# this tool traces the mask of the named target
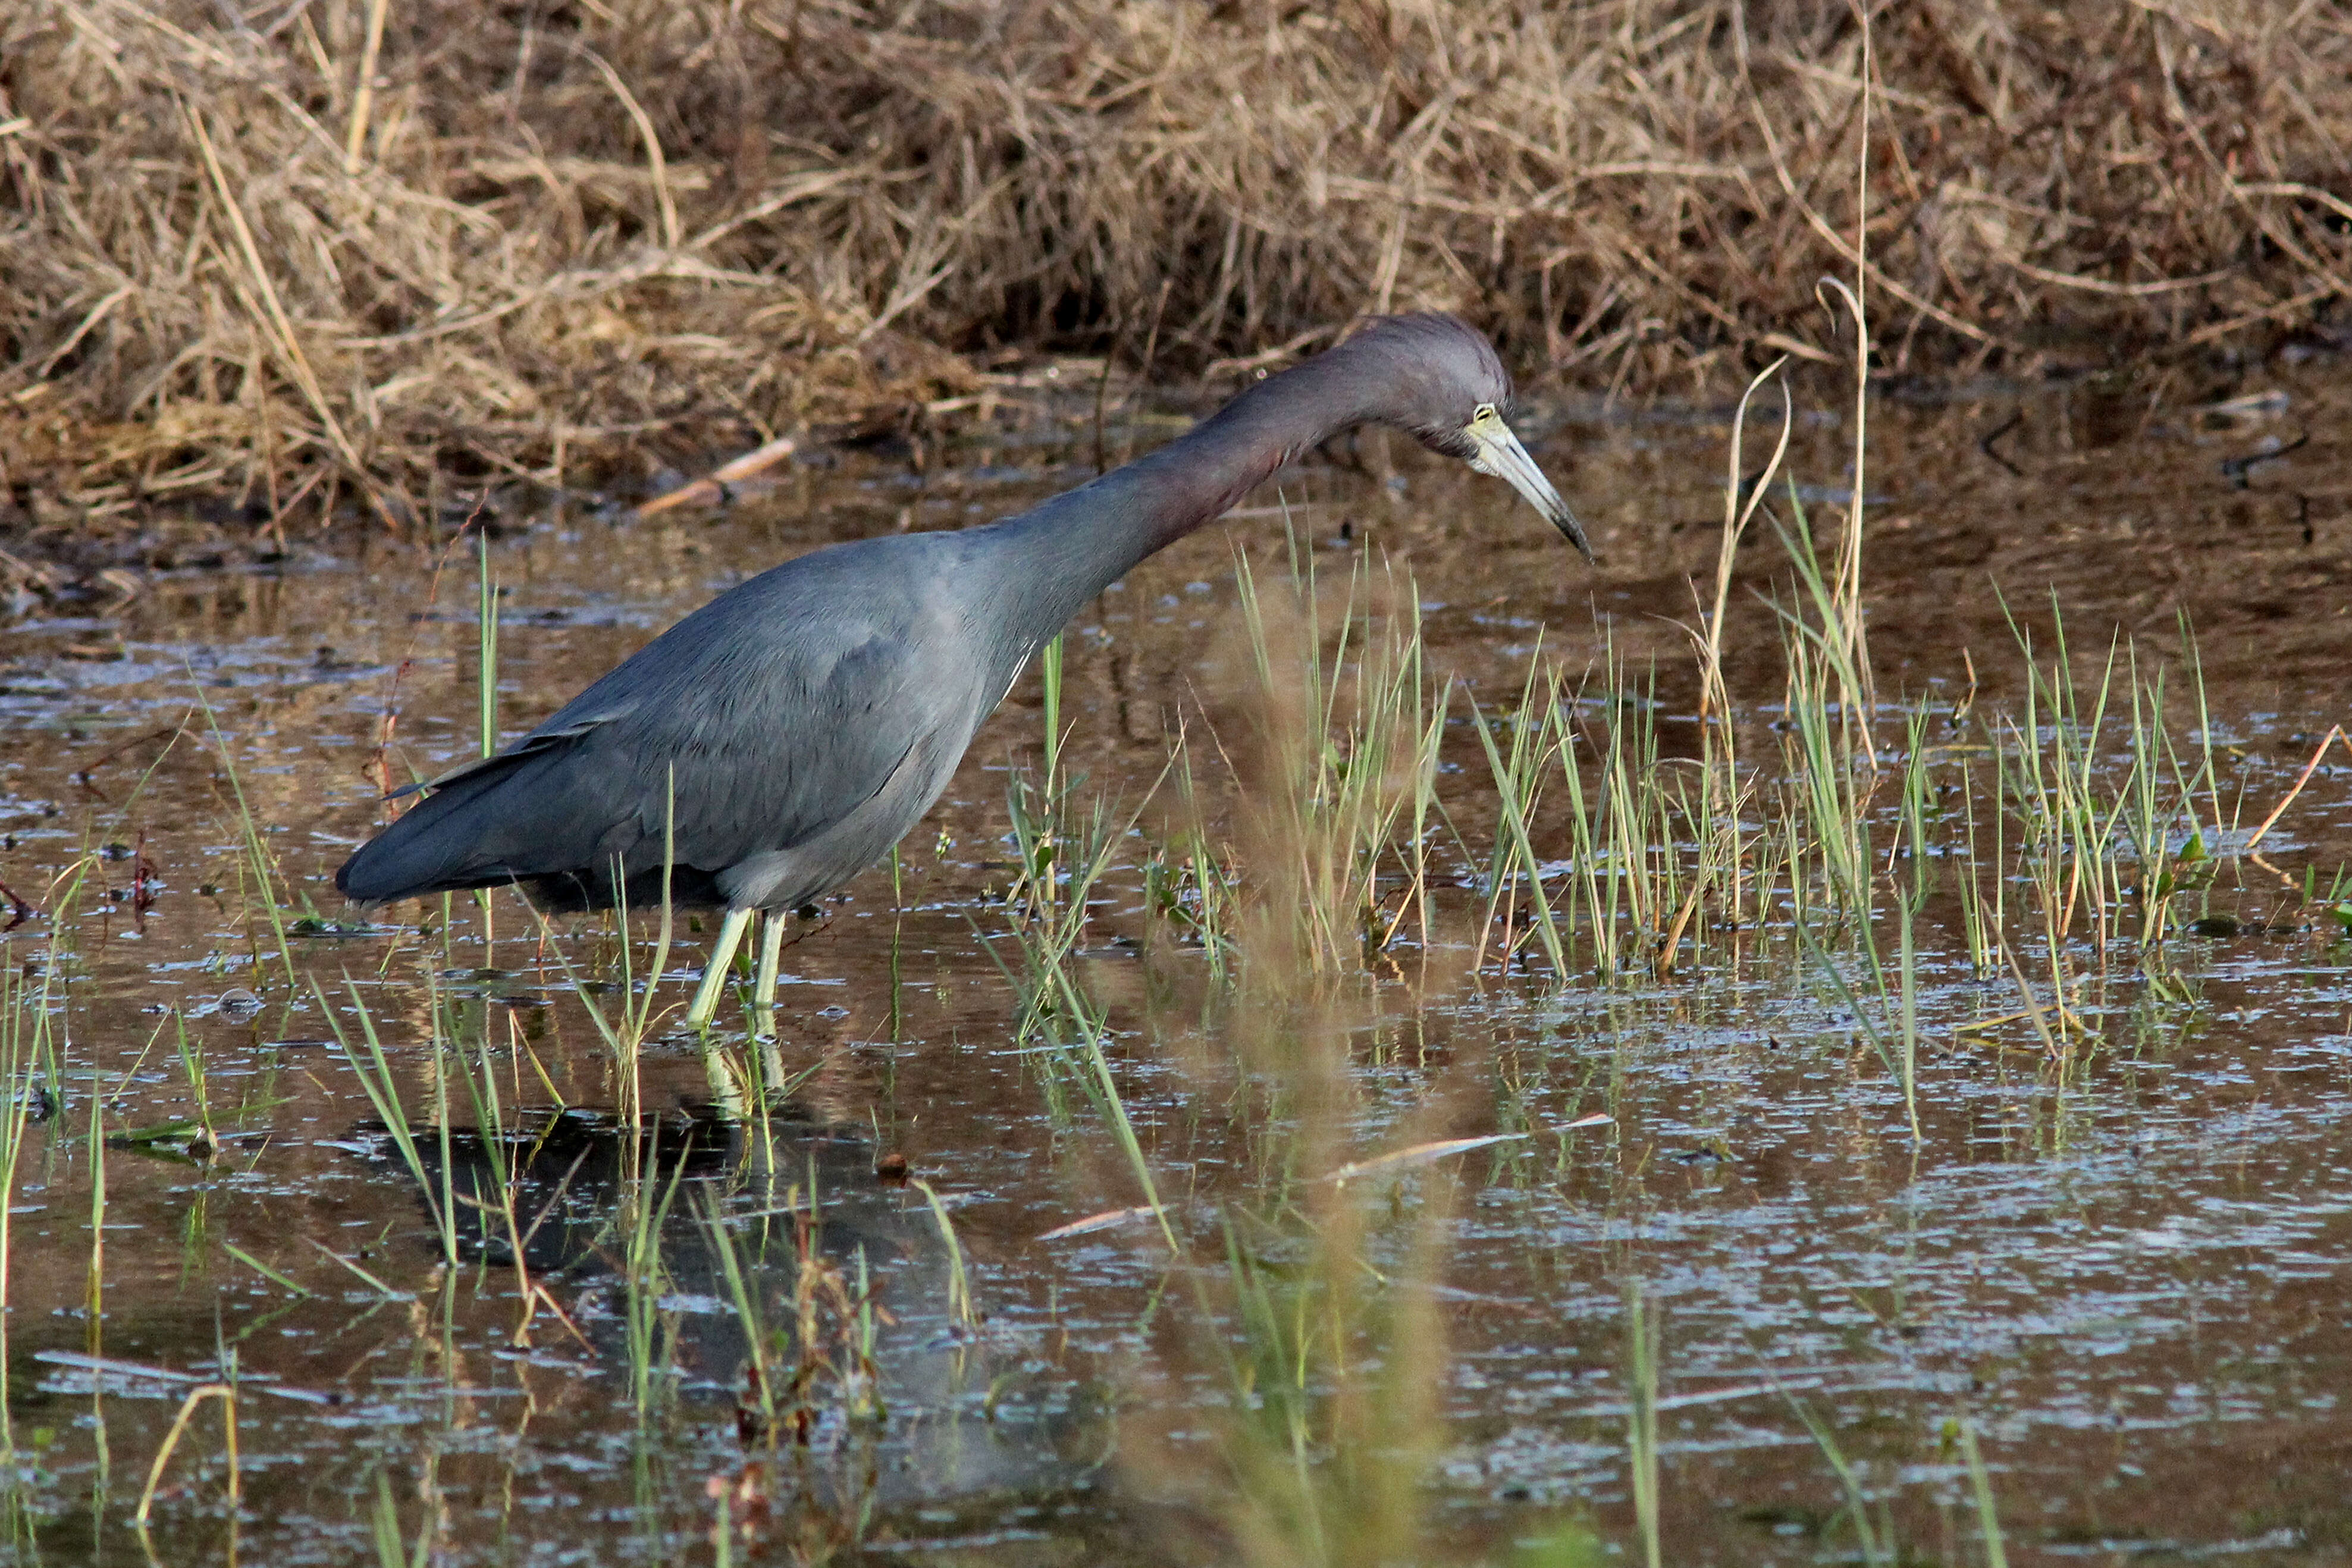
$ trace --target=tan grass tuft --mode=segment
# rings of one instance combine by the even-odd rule
[[[366,491],[398,519],[443,477],[562,476],[628,452],[675,458],[969,389],[969,373],[936,349],[1076,339],[1135,350],[1157,321],[1163,365],[1254,353],[1369,310],[1452,307],[1492,328],[1528,368],[1633,386],[1732,387],[1771,350],[1843,358],[1814,301],[1817,278],[1852,272],[1853,142],[1863,105],[1861,29],[1848,5],[1408,3],[1118,5],[1107,0],[959,0],[867,7],[840,0],[557,0],[507,5],[402,0],[16,0],[0,31],[0,461],[89,515],[208,489],[269,507]],[[2086,358],[2305,325],[2352,286],[2352,24],[2340,7],[2221,1],[2071,5],[1915,0],[1877,19],[1869,269],[1894,360]]]

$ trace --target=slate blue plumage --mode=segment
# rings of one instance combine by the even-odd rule
[[[443,774],[425,799],[355,853],[336,874],[339,889],[364,903],[518,882],[548,907],[609,906],[618,879],[635,908],[658,900],[668,831],[673,901],[729,909],[707,984],[688,1016],[706,1024],[749,912],[786,910],[821,898],[882,857],[944,790],[973,733],[1029,660],[1086,603],[1146,557],[1222,513],[1286,460],[1354,425],[1383,423],[1511,482],[1590,559],[1577,521],[1500,418],[1509,381],[1486,340],[1450,316],[1420,315],[1379,319],[1331,351],[1250,388],[1186,435],[1135,462],[1008,520],[961,531],[887,536],[814,551],[747,581],[686,617],[503,752]],[[772,995],[773,922],[759,990]]]

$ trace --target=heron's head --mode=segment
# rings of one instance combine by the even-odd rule
[[[1590,562],[1594,555],[1572,511],[1512,431],[1507,417],[1512,397],[1509,377],[1486,338],[1453,316],[1431,313],[1382,318],[1369,323],[1336,352],[1361,357],[1366,369],[1391,381],[1398,397],[1387,418],[1432,449],[1463,460],[1477,471],[1506,479]]]

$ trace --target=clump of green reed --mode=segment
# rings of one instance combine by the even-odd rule
[[[703,1187],[697,1214],[746,1343],[738,1426],[772,1447],[782,1442],[804,1443],[830,1406],[853,1424],[866,1427],[888,1419],[877,1355],[882,1314],[864,1247],[857,1248],[848,1269],[822,1251],[822,1195],[812,1170],[808,1183],[755,1188],[762,1205],[751,1214],[731,1214],[720,1184]],[[967,1332],[978,1321],[953,1229],[934,1194],[924,1188],[950,1252],[950,1324]],[[781,1273],[791,1279],[789,1296],[772,1296],[770,1282]]]
[[[668,889],[669,868],[675,865],[674,815],[666,811],[663,895],[658,905],[654,935],[641,964],[625,901],[612,911],[613,928],[617,937],[612,954],[610,990],[619,998],[617,1007],[608,1012],[566,955],[542,914],[539,917],[542,940],[559,964],[614,1061],[621,1098],[614,1113],[625,1125],[637,1125],[643,1115],[641,1065],[643,1047],[668,1011],[659,996],[659,983],[667,969],[676,933],[676,911]],[[731,1110],[740,1110],[740,1083],[729,1079],[713,1085]],[[716,1074],[727,1066],[725,1058],[707,1054],[704,1059]],[[614,866],[614,883],[624,885],[619,866]]]
[[[1410,928],[1428,938],[1432,846],[1443,816],[1435,786],[1450,697],[1425,668],[1416,595],[1408,574],[1359,557],[1339,594],[1323,587],[1313,556],[1293,539],[1288,574],[1270,589],[1244,556],[1236,559],[1237,611],[1243,624],[1244,667],[1233,682],[1234,709],[1190,721],[1179,734],[1169,770],[1178,787],[1145,866],[1145,911],[1178,942],[1205,949],[1215,982],[1239,952],[1268,953],[1268,939],[1293,946],[1304,973],[1328,978],[1357,971]],[[1222,810],[1213,809],[1198,785],[1204,749],[1248,782]],[[1252,857],[1245,877],[1235,847],[1244,842],[1279,848],[1290,859],[1277,868]],[[1283,890],[1278,909],[1260,892],[1277,884]]]
[[[2116,667],[2112,652],[2087,698],[2074,678],[2062,617],[2056,624],[2054,658],[2046,674],[2036,660],[2030,635],[2019,632],[2031,671],[2022,712],[2007,720],[2007,742],[1996,752],[2003,766],[2003,783],[2021,829],[2020,857],[2040,919],[2054,1018],[2061,1034],[2074,1030],[2066,953],[2070,939],[2085,927],[2095,953],[2105,954],[2112,935],[2111,917],[2121,906],[2120,866],[2112,852],[2118,823],[2097,786],[2101,740]]]
[[[1013,980],[1024,999],[1014,1037],[1034,1043],[1050,1113],[1058,1126],[1070,1122],[1069,1089],[1074,1087],[1111,1133],[1141,1196],[1173,1248],[1177,1240],[1139,1133],[1126,1106],[1107,1048],[1109,1028],[1107,1012],[1076,973],[1072,956],[1084,924],[1087,895],[1108,866],[1112,839],[1105,838],[1096,855],[1071,878],[1069,893],[1050,922],[1028,922],[1015,929],[1025,971]]]
[[[1083,780],[1067,776],[1062,755],[1069,734],[1062,720],[1065,641],[1058,634],[1038,654],[1043,722],[1040,773],[1014,770],[1008,789],[1008,808],[1019,870],[1004,899],[1014,918],[1051,921],[1065,900],[1064,882],[1098,854],[1106,820],[1106,809],[1098,799],[1090,813],[1082,813],[1076,793]]]
[[[2185,921],[2179,906],[2214,888],[2234,832],[2234,807],[2224,800],[2213,760],[2196,647],[2183,626],[2183,658],[2199,726],[2187,749],[2174,718],[2173,666],[2146,660],[2139,645],[2118,639],[2086,676],[2069,649],[2065,618],[2053,607],[2046,660],[2034,634],[2013,616],[2011,620],[2028,678],[2016,707],[1971,719],[1991,760],[1990,799],[1979,802],[1976,769],[1964,763],[1959,772],[1966,853],[1954,868],[1969,963],[1981,974],[2005,974],[2018,989],[2021,1011],[1969,1026],[1977,1030],[2015,1021],[2028,1024],[2051,1058],[2064,1060],[2099,1036],[2096,1016],[2112,984],[2127,974],[2158,1001],[2187,998],[2171,954],[2171,936]]]
[[[1056,637],[1045,649],[1040,665],[1045,726],[1041,780],[1017,770],[1008,792],[1008,806],[1021,871],[1004,903],[1023,963],[1021,974],[1008,973],[1024,999],[1013,1037],[1034,1045],[1050,1112],[1059,1125],[1070,1120],[1069,1090],[1074,1087],[1115,1133],[1150,1207],[1167,1222],[1105,1050],[1106,1016],[1077,972],[1077,956],[1098,887],[1133,829],[1135,817],[1115,820],[1109,802],[1097,795],[1082,808],[1076,798],[1079,781],[1066,777],[1062,767],[1062,639]]]
[[[1633,1500],[1637,1536],[1646,1568],[1660,1568],[1662,1552],[1659,1413],[1659,1379],[1664,1322],[1649,1307],[1639,1282],[1628,1282],[1623,1292],[1625,1333],[1626,1437],[1630,1491]]]
[[[1824,1542],[1841,1522],[1852,1531],[1864,1568],[1891,1568],[1901,1560],[1890,1505],[1881,1497],[1874,1520],[1870,1506],[1872,1500],[1863,1469],[1844,1452],[1831,1424],[1806,1402],[1790,1394],[1787,1399],[1838,1480],[1845,1506],[1822,1529]]]
[[[1291,583],[1268,593],[1243,563],[1238,581],[1245,656],[1242,710],[1183,732],[1168,775],[1179,781],[1173,826],[1145,862],[1146,914],[1206,951],[1213,985],[1239,978],[1228,966],[1246,959],[1265,972],[1244,987],[1323,986],[1360,970],[1410,920],[1426,920],[1428,846],[1438,814],[1433,789],[1446,706],[1423,670],[1411,584],[1358,563],[1340,596],[1319,594],[1310,558],[1295,552]],[[1130,838],[1134,818],[1119,824],[1099,802],[1083,817],[1070,806],[1067,784],[1055,786],[1058,724],[1049,667],[1047,784],[1015,783],[1013,817],[1029,892],[1015,905],[1014,934],[1022,953],[1020,1036],[1037,1041],[1050,1110],[1066,1120],[1075,1090],[1105,1127],[1171,1248],[1180,1241],[1110,1062],[1108,1016],[1083,984],[1075,961],[1092,894]],[[1193,783],[1196,733],[1246,773],[1249,783],[1226,817],[1206,814]],[[1384,614],[1375,598],[1401,606]]]
[[[296,973],[279,888],[280,871],[244,791],[226,737],[208,698],[199,684],[195,694],[223,775],[227,783],[243,853],[240,871],[252,879],[251,894],[258,899],[289,989],[299,990],[301,983]],[[260,963],[257,952],[257,979]]]
[[[1222,855],[1216,837],[1207,826],[1207,808],[1200,795],[1192,753],[1184,733],[1180,732],[1170,773],[1177,789],[1171,822],[1149,849],[1141,870],[1146,915],[1181,944],[1202,952],[1211,984],[1223,985],[1227,980],[1236,918],[1237,871]]]
[[[1791,519],[1778,530],[1793,574],[1795,603],[1776,605],[1787,671],[1781,704],[1783,718],[1781,771],[1788,883],[1801,908],[1820,908],[1833,931],[1853,931],[1872,920],[1874,905],[1869,808],[1880,777],[1872,712],[1862,706],[1867,687],[1866,655],[1859,656],[1849,612],[1817,553],[1810,521],[1791,483],[1789,494]]]
[[[1713,913],[1729,930],[1765,913],[1776,887],[1791,900],[1796,926],[1824,940],[1868,928],[1875,910],[1869,815],[1881,773],[1859,595],[1860,490],[1855,493],[1834,565],[1822,561],[1791,480],[1790,521],[1771,519],[1790,568],[1794,599],[1776,606],[1786,668],[1782,749],[1777,778],[1741,765],[1721,653],[1734,559],[1785,458],[1793,415],[1785,406],[1780,440],[1762,474],[1750,480],[1738,472],[1748,404],[1772,369],[1752,381],[1738,406],[1714,599],[1690,635],[1700,661],[1701,755],[1669,763],[1660,751],[1655,669],[1637,677],[1610,646],[1583,686],[1574,689],[1538,655],[1513,712],[1475,718],[1502,817],[1489,862],[1487,928],[1501,921],[1506,956],[1517,941],[1538,942],[1559,981],[1584,973],[1607,981],[1665,980],[1682,966],[1706,963]],[[1742,818],[1760,807],[1767,820],[1752,836]]]
[[[1016,771],[1007,801],[1022,871],[1004,903],[1023,966],[1015,976],[985,937],[983,943],[1024,999],[1013,1037],[1038,1045],[1049,1103],[1057,1121],[1067,1119],[1066,1089],[1074,1082],[1113,1125],[1125,1126],[1115,1089],[1104,1099],[1109,1070],[1101,1055],[1105,1012],[1078,974],[1078,956],[1098,888],[1134,826],[1134,817],[1118,823],[1108,802],[1097,795],[1082,811],[1076,802],[1074,783],[1060,776],[1060,639],[1049,645],[1043,672],[1045,725],[1043,781]]]
[[[1054,1039],[1154,1217],[1172,1270],[1162,1307],[1171,1378],[1207,1377],[1222,1394],[1213,1458],[1180,1459],[1140,1429],[1122,1437],[1139,1480],[1193,1492],[1219,1520],[1239,1561],[1292,1565],[1412,1560],[1424,1545],[1424,1479],[1441,1433],[1434,1417],[1446,1351],[1435,1297],[1454,1204],[1446,1140],[1412,1139],[1446,1103],[1369,1138],[1352,1044],[1376,1010],[1366,963],[1409,928],[1427,929],[1433,846],[1444,817],[1434,791],[1447,701],[1423,667],[1409,590],[1360,564],[1341,593],[1320,589],[1309,569],[1273,586],[1242,573],[1240,611],[1246,632],[1231,705],[1187,731],[1176,766],[1180,816],[1161,841],[1160,889],[1183,899],[1181,917],[1148,898],[1151,916],[1203,938],[1213,1000],[1197,1024],[1161,1042],[1190,1094],[1221,1099],[1246,1194],[1226,1194],[1213,1252],[1163,1200],[1157,1150],[1142,1139],[1109,1058],[1111,1017],[1072,980],[1069,963],[1033,962],[1022,1024]],[[1192,758],[1210,744],[1240,777],[1232,808],[1213,816],[1189,789]],[[1034,1005],[1040,982],[1065,987],[1050,1014]],[[1089,887],[1100,871],[1089,865],[1070,882]]]
[[[155,1548],[149,1532],[152,1508],[172,1458],[201,1405],[216,1398],[221,1404],[227,1471],[226,1496],[229,1533],[228,1558],[234,1563],[242,1490],[237,1431],[237,1397],[234,1385],[206,1383],[189,1391],[152,1462],[133,1518],[135,1531],[152,1562]]]
[[[1971,1422],[1956,1418],[1951,1424],[1951,1432],[1965,1463],[1978,1518],[1981,1544],[1986,1568],[2007,1568],[2005,1542],[1989,1472]]]
[[[371,1541],[375,1550],[379,1568],[425,1568],[430,1563],[436,1532],[436,1521],[429,1510],[421,1523],[413,1545],[404,1539],[390,1476],[379,1469],[370,1504],[368,1521]]]
[[[54,965],[9,963],[0,965],[0,1396],[6,1394],[7,1342],[15,1239],[13,1223],[17,1174],[32,1126],[60,1105],[62,1053],[61,1028],[53,999]],[[16,1444],[11,1401],[0,1397],[0,1455],[13,1463]],[[13,1485],[9,1486],[10,1509],[15,1507]]]
[[[1259,760],[1248,807],[1269,816],[1246,829],[1263,844],[1285,844],[1297,859],[1282,879],[1295,895],[1307,967],[1319,973],[1357,964],[1381,948],[1412,919],[1427,920],[1429,841],[1448,693],[1431,679],[1423,659],[1417,593],[1408,574],[1359,558],[1335,606],[1327,605],[1311,552],[1301,551],[1293,534],[1289,595],[1277,606],[1260,593],[1246,556],[1237,557],[1237,588],[1257,690],[1250,728]]]
[[[2041,659],[2021,627],[2029,679],[2014,712],[1970,702],[1947,715],[1921,698],[1876,704],[1856,627],[1852,555],[1842,542],[1834,564],[1817,552],[1809,517],[1790,490],[1787,519],[1774,518],[1793,590],[1774,605],[1785,662],[1779,758],[1764,768],[1735,756],[1733,724],[1706,723],[1696,762],[1660,757],[1648,691],[1611,654],[1576,696],[1538,662],[1514,708],[1473,710],[1500,812],[1488,865],[1486,927],[1503,944],[1539,947],[1556,975],[1651,981],[1709,961],[1708,912],[1780,931],[1848,1011],[1897,1082],[1916,1136],[1924,973],[1937,939],[1927,914],[1949,875],[1969,963],[1979,974],[2007,973],[2021,987],[2029,1021],[2054,1057],[2085,1036],[2074,950],[2103,977],[2121,952],[2146,985],[2172,986],[2165,946],[2179,898],[2209,887],[2229,824],[2210,759],[2179,738],[2169,668],[2121,643],[2090,680],[2080,678],[2056,617],[2057,658]],[[1704,710],[1730,705],[1717,651],[1698,633]],[[1746,507],[1727,519],[1727,541],[1745,528]],[[2202,710],[2192,642],[2184,657]],[[2044,967],[2038,986],[2024,975],[2025,959]]]
[[[641,1434],[667,1408],[675,1391],[675,1313],[662,1304],[676,1288],[666,1260],[664,1233],[685,1176],[686,1162],[674,1160],[665,1182],[657,1156],[662,1129],[657,1121],[642,1129],[625,1122],[622,1132],[623,1163],[618,1201],[609,1222],[610,1233],[619,1243],[625,1323],[624,1344],[630,1401]]]
[[[2125,776],[2114,789],[2119,829],[2135,867],[2119,891],[2137,911],[2129,934],[2146,967],[2181,922],[2175,910],[2179,899],[2211,886],[2217,863],[2208,843],[2219,844],[2225,826],[2218,819],[2222,805],[2213,775],[2210,731],[2200,722],[2204,750],[2201,769],[2186,767],[2168,722],[2167,670],[2159,667],[2151,679],[2140,679],[2138,649],[2132,647],[2127,668],[2130,712],[2125,746],[2129,763]],[[2205,705],[2200,669],[2186,629],[2190,679],[2201,711]],[[2216,814],[2210,821],[2200,816],[2200,807]]]
[[[1907,875],[1889,871],[1896,949],[1891,965],[1881,950],[1879,923],[1866,919],[1852,925],[1861,978],[1859,993],[1831,950],[1800,921],[1795,931],[1805,951],[1901,1089],[1910,1136],[1916,1145],[1923,1141],[1917,1098],[1917,1067],[1919,1051],[1920,923],[1932,887],[1925,829],[1927,794],[1927,710],[1916,708],[1908,716],[1901,785],[1899,837],[1889,864],[1907,867]],[[1866,854],[1872,847],[1867,825],[1860,825],[1853,835]]]
[[[1443,1173],[1423,1173],[1402,1265],[1373,1265],[1374,1196],[1324,1182],[1280,1225],[1237,1215],[1226,1223],[1226,1270],[1214,1283],[1231,1324],[1219,1457],[1228,1498],[1220,1510],[1244,1563],[1330,1565],[1418,1560],[1423,1548],[1426,1474],[1442,1436],[1435,1416],[1446,1351],[1433,1289],[1453,1201]]]
[[[449,1144],[444,1133],[444,1198],[475,1215],[476,1241],[484,1258],[502,1255],[515,1272],[519,1319],[510,1340],[517,1345],[529,1344],[534,1323],[543,1307],[562,1321],[562,1311],[542,1284],[533,1277],[527,1251],[527,1241],[541,1217],[525,1218],[516,1205],[520,1174],[513,1163],[519,1129],[511,1125],[486,1025],[486,1012],[478,1003],[467,1008],[432,985],[427,979],[435,1025],[436,1057],[448,1056],[467,1096],[482,1159],[479,1167],[468,1166],[468,1191],[457,1192],[446,1166]]]
[[[2210,884],[2212,859],[2229,828],[2210,753],[2210,727],[2192,641],[2188,642],[2200,736],[2207,751],[2196,767],[2185,766],[2168,725],[2165,669],[2144,678],[2136,646],[2112,647],[2087,692],[2075,677],[2063,618],[2053,607],[2053,658],[2043,666],[2030,631],[2011,619],[2030,676],[2022,711],[2005,723],[2007,743],[1998,748],[2000,788],[2019,828],[2019,861],[2027,873],[2046,952],[2054,957],[2078,933],[2088,942],[2095,963],[2106,963],[2126,905],[2137,903],[2139,917],[2132,935],[2143,958],[2161,951],[2176,896]],[[2117,735],[2111,717],[2118,678],[2127,685],[2128,716]],[[2053,968],[2053,995],[2063,996],[2063,975]],[[2113,758],[2119,739],[2123,759],[2119,777]]]
[[[1655,670],[1635,673],[1610,647],[1580,686],[1569,689],[1559,671],[1538,658],[1515,709],[1491,720],[1473,710],[1501,815],[1496,841],[1488,853],[1487,894],[1479,957],[1498,921],[1503,957],[1531,941],[1543,948],[1556,984],[1582,974],[1612,984],[1671,974],[1688,938],[1692,963],[1705,952],[1704,927],[1696,918],[1713,870],[1708,858],[1688,858],[1677,846],[1704,839],[1705,785],[1695,795],[1690,769],[1668,763],[1661,754]]]
[[[1542,794],[1546,763],[1560,742],[1554,725],[1560,700],[1558,676],[1532,665],[1516,712],[1489,721],[1473,698],[1470,711],[1497,792],[1499,827],[1486,871],[1487,897],[1481,930],[1482,940],[1493,931],[1499,914],[1505,931],[1499,947],[1507,964],[1520,941],[1539,940],[1555,974],[1565,975],[1570,969],[1569,944],[1544,886],[1545,865],[1536,847],[1530,822]],[[1580,837],[1590,829],[1577,782],[1570,784],[1572,822]],[[1592,854],[1588,840],[1572,862],[1589,876],[1600,868],[1603,859]],[[1522,895],[1527,905],[1525,921],[1514,937]],[[1499,728],[1505,736],[1501,744],[1495,736]]]
[[[786,1332],[769,1323],[763,1294],[758,1288],[756,1272],[745,1267],[719,1192],[706,1187],[698,1197],[698,1215],[714,1257],[718,1258],[729,1301],[743,1331],[748,1358],[743,1377],[751,1395],[747,1409],[757,1415],[760,1432],[772,1434],[777,1429],[776,1378],[777,1350]]]
[[[1086,939],[1092,902],[1134,826],[1134,816],[1118,820],[1108,802],[1097,797],[1082,809],[1065,798],[1055,802],[1046,816],[1033,816],[1017,799],[1013,810],[1013,834],[1029,868],[1006,906],[1035,977],[1056,979],[1032,988],[1033,1018],[1063,1004],[1058,976]],[[1017,776],[1013,787],[1016,796],[1028,785]]]
[[[314,984],[313,996],[371,1107],[416,1185],[433,1221],[445,1268],[454,1278],[459,1258],[458,1204],[454,1185],[446,1079],[439,1049],[429,1047],[425,1056],[432,1079],[429,1125],[438,1141],[437,1176],[418,1145],[398,1079],[385,1052],[372,1012],[355,983],[345,981],[362,1049],[356,1047],[339,1011],[325,988]]]
[[[1701,624],[1685,627],[1700,663],[1698,718],[1702,725],[1701,795],[1694,824],[1701,848],[1686,907],[1697,922],[1678,916],[1678,923],[1702,938],[1710,924],[1700,910],[1711,900],[1727,927],[1736,931],[1747,919],[1753,873],[1744,821],[1755,784],[1741,776],[1733,702],[1723,670],[1723,647],[1738,553],[1785,461],[1795,424],[1794,402],[1785,378],[1780,379],[1780,426],[1776,443],[1763,468],[1751,478],[1744,474],[1748,412],[1759,388],[1781,374],[1785,354],[1751,378],[1736,405],[1727,454],[1724,512],[1711,605],[1700,605]],[[1660,955],[1662,973],[1670,971],[1676,955],[1671,939]]]

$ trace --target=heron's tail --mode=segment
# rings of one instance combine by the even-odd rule
[[[501,850],[513,840],[509,817],[519,803],[499,786],[510,782],[510,770],[493,766],[475,772],[425,797],[353,854],[335,873],[336,888],[356,902],[376,903],[448,891],[503,885],[534,872],[513,865]]]
[[[656,839],[651,859],[628,803],[597,788],[594,770],[573,767],[569,746],[519,748],[444,777],[432,792],[351,857],[335,874],[336,887],[357,903],[371,904],[446,892],[520,884],[540,908],[552,912],[604,908],[622,902],[632,908],[717,906],[730,901],[714,871],[688,864],[661,865]]]

